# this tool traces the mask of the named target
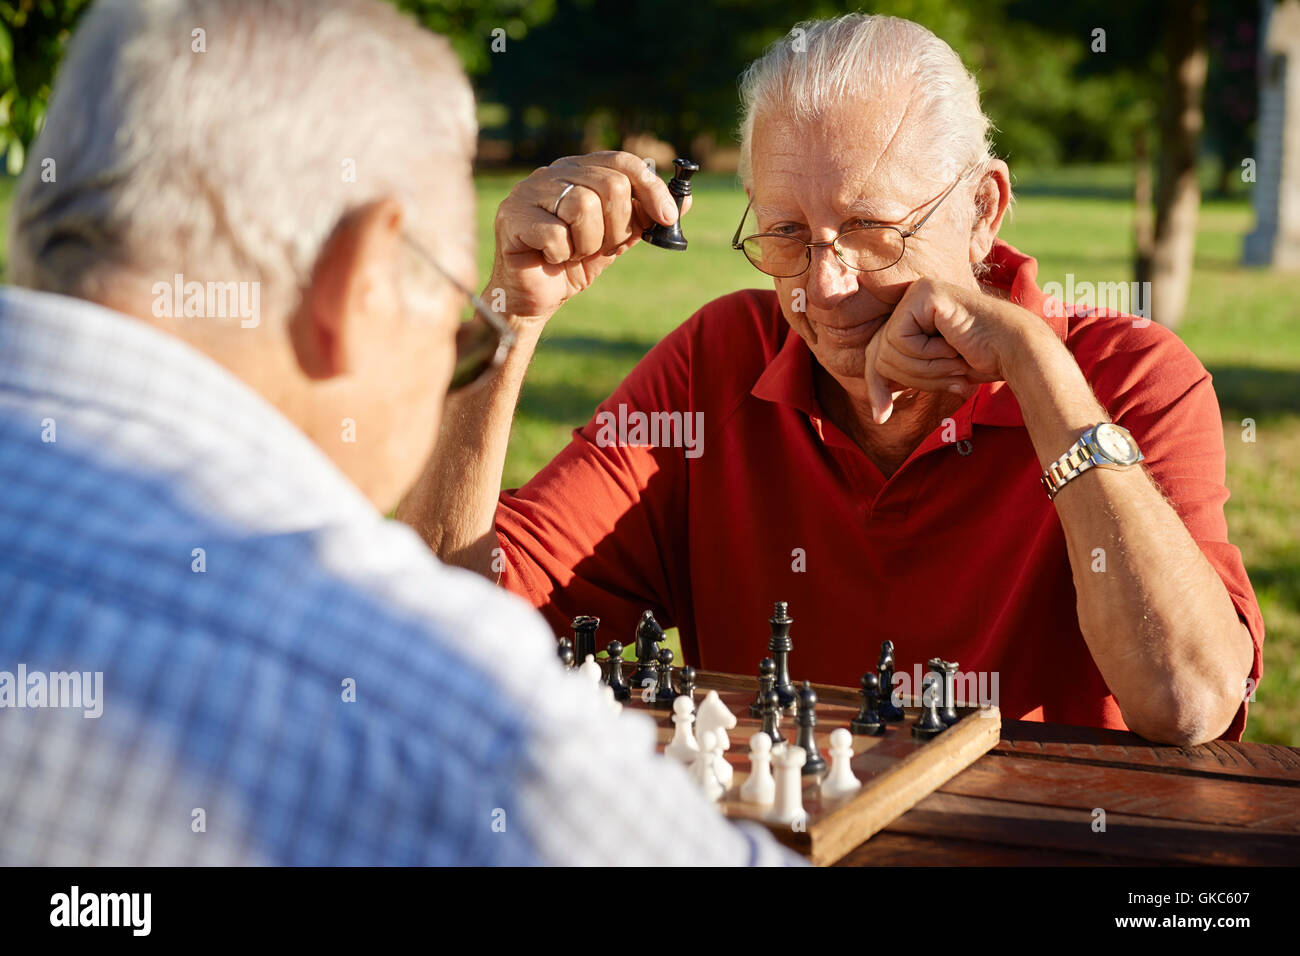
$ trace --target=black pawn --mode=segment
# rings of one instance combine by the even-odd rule
[[[588,615],[579,615],[572,620],[572,627],[574,634],[573,649],[575,661],[580,665],[585,662],[588,655],[595,656],[596,652],[596,631],[600,623],[600,618]]]
[[[940,718],[938,710],[938,700],[939,696],[938,681],[928,679],[922,694],[923,709],[920,717],[912,729],[913,736],[920,740],[927,741],[932,739],[947,728]]]
[[[607,682],[612,689],[616,700],[621,701],[627,700],[630,696],[630,690],[622,675],[623,662],[622,658],[624,647],[620,641],[613,640],[606,646],[608,657],[606,678]]]
[[[561,661],[567,667],[573,666],[574,655],[572,642],[567,638],[563,637],[559,639],[557,646],[557,655]]]
[[[781,713],[779,705],[779,697],[774,689],[766,695],[762,715],[762,732],[767,733],[774,745],[784,742],[785,738],[780,731],[780,721]]]
[[[805,775],[819,774],[825,771],[827,765],[816,744],[815,737],[817,695],[809,682],[805,681],[797,695],[798,703],[797,723],[799,727],[797,745],[805,750],[807,757],[801,772]]]
[[[771,658],[765,658],[760,662],[758,675],[759,685],[756,699],[749,707],[749,715],[753,718],[761,718],[763,705],[767,692],[774,690],[776,681],[776,662]]]
[[[863,700],[860,712],[850,723],[849,729],[855,734],[875,736],[884,735],[887,726],[880,717],[878,709],[880,695],[878,675],[874,672],[869,670],[862,677],[860,694]]]
[[[792,641],[789,634],[793,619],[788,616],[788,606],[786,602],[776,602],[774,613],[769,620],[771,635],[769,641],[769,650],[777,667],[775,688],[782,710],[789,711],[796,705],[796,690],[790,678],[788,663],[789,654],[792,650]]]
[[[671,226],[664,226],[657,223],[643,232],[642,239],[658,247],[678,251],[686,250],[688,244],[680,227],[681,211],[686,197],[691,195],[690,178],[700,168],[698,164],[686,159],[674,159],[675,174],[668,184],[669,191],[676,203],[678,211],[678,220]]]
[[[680,679],[678,687],[678,696],[685,696],[689,698],[694,702],[694,695],[696,680],[696,669],[692,666],[688,665],[680,670]]]
[[[673,688],[672,675],[672,663],[674,656],[672,649],[664,647],[659,651],[657,659],[657,679],[652,706],[659,709],[671,709],[676,696]]]
[[[960,719],[955,706],[955,674],[959,664],[955,662],[947,662],[937,657],[931,659],[928,663],[930,671],[935,673],[940,688],[939,705],[939,717],[946,726],[950,726]]]
[[[879,714],[881,718],[887,722],[903,722],[905,715],[903,709],[893,702],[893,679],[895,663],[893,642],[887,640],[882,643],[882,649],[878,666],[878,673],[880,696]]]

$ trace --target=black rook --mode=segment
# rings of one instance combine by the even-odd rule
[[[686,159],[674,159],[676,173],[669,183],[668,188],[676,203],[678,210],[678,220],[671,226],[656,224],[643,232],[642,239],[657,247],[678,251],[685,250],[688,245],[680,226],[680,215],[685,198],[691,194],[690,177],[701,168],[698,164]]]

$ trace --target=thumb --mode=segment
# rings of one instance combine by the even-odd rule
[[[869,402],[874,420],[878,424],[884,424],[892,414],[893,406],[893,392],[888,381],[876,370],[876,361],[883,330],[879,330],[868,345],[866,350],[864,376],[866,382]]]

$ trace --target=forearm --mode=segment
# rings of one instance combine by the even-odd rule
[[[505,362],[490,378],[448,398],[436,447],[421,477],[398,508],[396,517],[413,527],[442,561],[474,571],[496,580],[501,566],[493,560],[496,545],[495,516],[511,425],[524,377],[535,349],[541,326],[519,323],[516,342]]]
[[[1141,467],[1118,470],[1093,468],[1068,483],[1054,499],[1064,531],[1078,598],[1079,625],[1101,673],[1117,699],[1129,728],[1151,739],[1186,744],[1213,739],[1226,729],[1242,701],[1243,682],[1252,664],[1252,646],[1223,583],[1174,510]],[[1063,454],[1087,427],[1109,419],[1068,350],[1047,329],[1030,335],[1008,375],[1042,468]]]

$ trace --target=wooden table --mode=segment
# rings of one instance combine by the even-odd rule
[[[1300,865],[1300,748],[1217,741],[1191,749],[1151,744],[1132,733],[1003,719],[1001,743],[840,861],[839,865]],[[1095,809],[1105,810],[1105,832],[1094,830]]]

